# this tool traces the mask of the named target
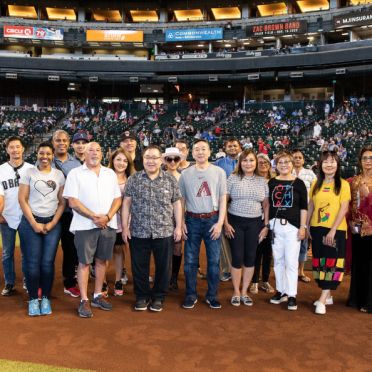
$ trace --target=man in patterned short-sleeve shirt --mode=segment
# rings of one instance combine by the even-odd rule
[[[181,196],[177,180],[170,174],[161,170],[162,159],[160,149],[156,146],[152,145],[145,149],[143,156],[144,170],[136,173],[129,178],[126,186],[122,211],[122,234],[125,242],[129,241],[132,263],[132,270],[136,299],[135,310],[146,310],[151,300],[150,310],[160,312],[163,307],[163,302],[169,286],[170,263],[173,250],[173,244],[172,240],[179,241],[181,237],[182,213]],[[151,252],[154,256],[155,266],[155,281],[152,290],[150,289],[149,276]],[[177,226],[174,228],[173,216]]]

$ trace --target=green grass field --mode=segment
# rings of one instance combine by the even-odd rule
[[[0,371],[5,372],[17,372],[21,371],[24,372],[41,372],[39,371],[46,372],[89,372],[93,370],[73,369],[69,368],[52,366],[43,364],[30,363],[0,359]]]

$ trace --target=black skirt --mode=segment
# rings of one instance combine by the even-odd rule
[[[319,227],[311,227],[312,245],[313,261],[312,259],[313,275],[315,280],[320,288],[324,290],[335,290],[341,282],[344,275],[346,243],[346,231],[337,230],[335,235],[336,247],[331,247],[323,244],[323,238],[327,235],[330,230],[329,228]]]
[[[358,233],[352,236],[352,258],[351,279],[349,297],[347,303],[348,306],[354,307],[360,309],[364,308],[367,312],[372,313],[372,236],[361,237]]]

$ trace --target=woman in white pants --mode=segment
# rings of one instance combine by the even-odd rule
[[[276,281],[276,293],[270,300],[271,303],[276,304],[283,302],[288,302],[288,310],[297,310],[297,304],[298,260],[301,240],[305,238],[306,232],[307,204],[307,190],[303,181],[292,175],[293,165],[293,158],[289,152],[284,151],[277,154],[276,160],[276,168],[278,176],[269,181],[269,190],[270,210],[269,214],[270,222],[270,228],[272,231],[272,246],[274,261],[274,269]]]

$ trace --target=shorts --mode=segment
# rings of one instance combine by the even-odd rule
[[[75,246],[77,251],[78,259],[79,263],[86,264],[91,264],[95,258],[105,261],[111,259],[113,254],[113,248],[115,243],[116,235],[116,230],[109,227],[105,229],[99,229],[97,228],[89,230],[76,231],[74,239]]]

